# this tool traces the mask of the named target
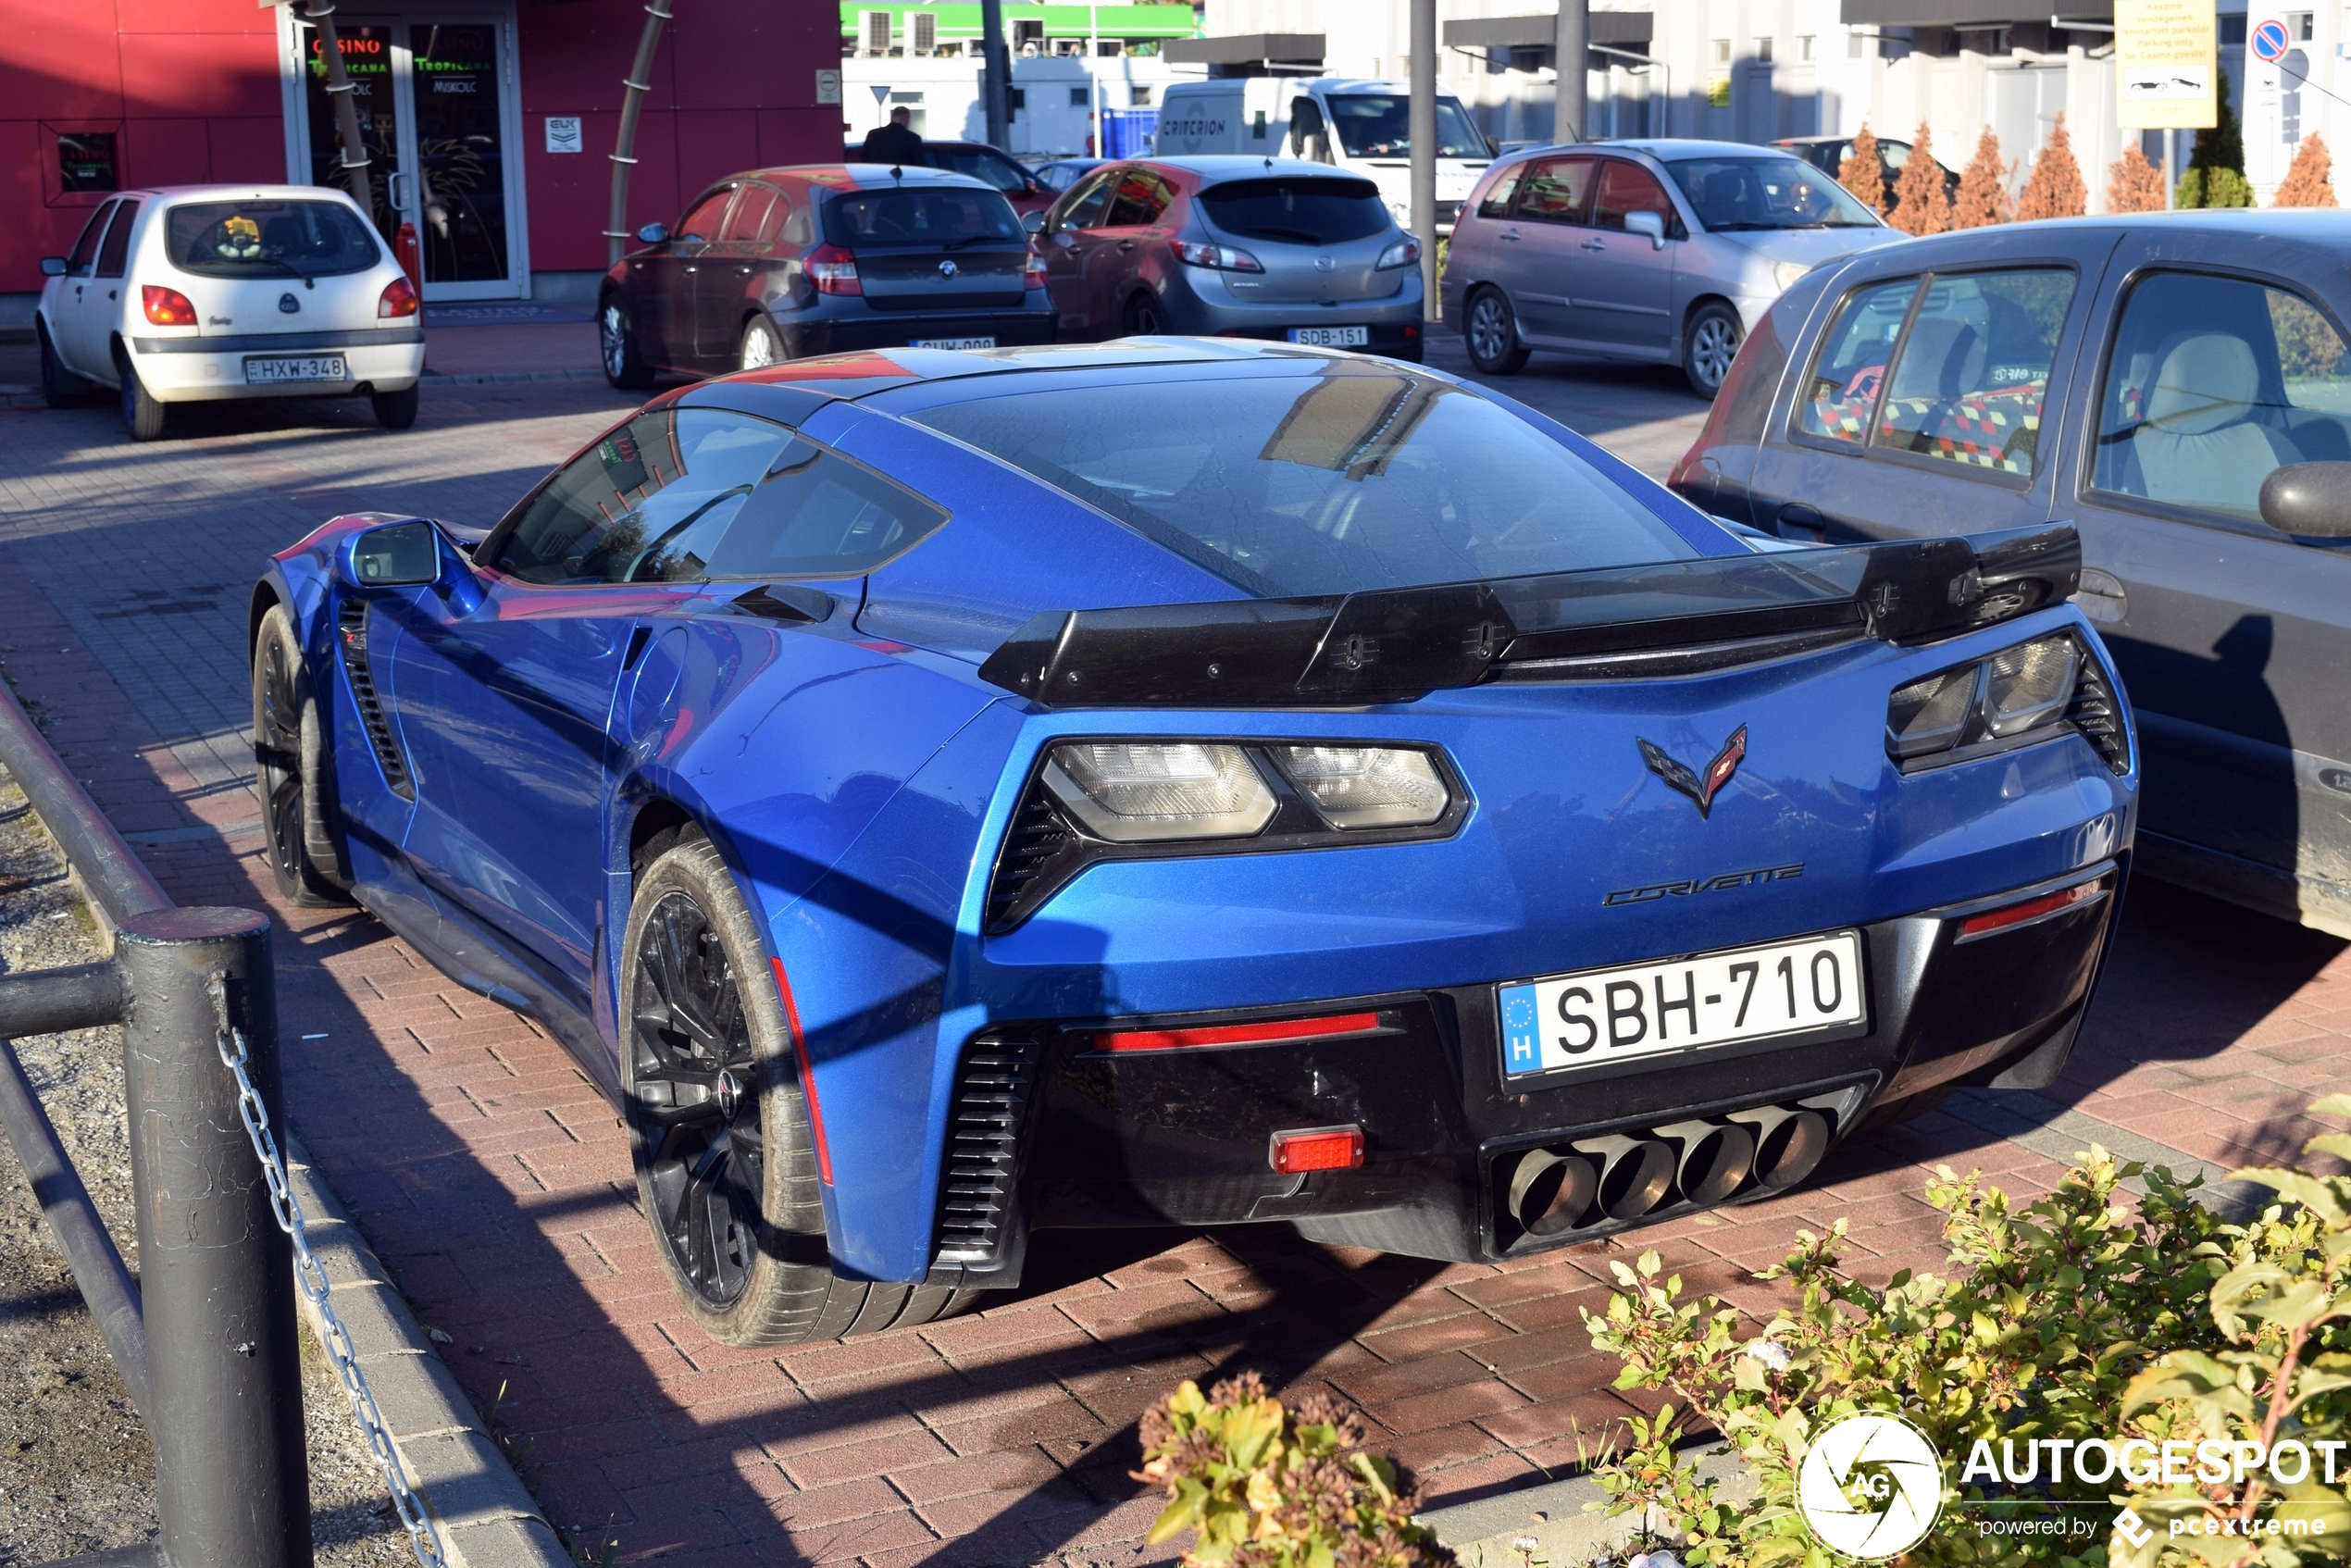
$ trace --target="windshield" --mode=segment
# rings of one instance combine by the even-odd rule
[[[1199,378],[980,397],[905,416],[981,449],[1093,505],[1243,590],[1266,597],[1350,592],[1690,558],[1697,553],[1659,517],[1563,446],[1496,404],[1442,381],[1372,364],[1336,361],[1306,376]]]
[[[1879,227],[1876,218],[1824,172],[1792,156],[1698,158],[1670,162],[1666,166],[1692,205],[1702,226],[1710,232],[1815,228]]]
[[[297,200],[190,203],[170,208],[167,216],[167,245],[169,263],[182,271],[211,277],[292,276],[310,277],[362,271],[378,265],[381,253],[373,234],[351,209],[333,202]]]
[[[1366,239],[1387,231],[1393,225],[1376,187],[1370,180],[1347,178],[1312,177],[1232,180],[1202,191],[1198,197],[1212,225],[1229,235],[1322,246]]]
[[[851,248],[895,245],[942,245],[984,238],[1025,243],[1025,233],[1011,205],[998,193],[963,188],[914,188],[869,191],[833,198],[825,208],[827,238],[836,245]]]
[[[1326,103],[1345,155],[1356,157],[1406,157],[1410,155],[1409,100],[1402,94],[1348,93],[1331,96]],[[1457,99],[1441,95],[1437,103],[1437,157],[1490,158],[1490,149]]]

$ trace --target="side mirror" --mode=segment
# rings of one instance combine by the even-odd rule
[[[1031,211],[1024,216],[1022,221],[1025,231],[1033,236],[1044,233],[1046,223],[1046,213],[1041,209]]]
[[[425,519],[413,519],[367,530],[356,537],[352,547],[352,574],[357,584],[367,587],[413,586],[432,583],[442,575],[438,529]]]
[[[2283,533],[2310,538],[2351,539],[2351,461],[2315,461],[2282,466],[2266,477],[2258,494],[2261,520]]]
[[[41,258],[40,265],[41,274],[45,277],[62,277],[68,274],[68,264],[64,257],[50,256]]]
[[[1661,215],[1654,211],[1640,210],[1628,213],[1623,221],[1627,233],[1647,235],[1651,241],[1653,250],[1661,250],[1665,242],[1665,220]]]
[[[652,221],[637,230],[637,239],[644,244],[657,244],[665,241],[670,235],[665,224]]]

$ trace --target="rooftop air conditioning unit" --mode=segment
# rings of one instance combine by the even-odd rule
[[[910,12],[913,53],[919,56],[927,56],[935,52],[937,44],[936,33],[937,20],[936,15],[926,8]]]
[[[890,48],[892,32],[892,19],[889,11],[869,10],[861,13],[861,34],[863,50],[869,56],[886,56]]]

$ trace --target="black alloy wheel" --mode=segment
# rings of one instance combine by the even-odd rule
[[[704,1305],[722,1310],[741,1298],[758,1250],[766,1153],[759,1066],[752,1045],[740,987],[710,918],[689,892],[679,890],[664,892],[640,931],[633,958],[639,982],[631,1021],[635,1100],[645,1142],[643,1167],[651,1219],[675,1276]]]
[[[1147,291],[1135,295],[1127,304],[1124,317],[1124,336],[1161,335],[1170,331],[1163,305],[1155,295]]]
[[[351,902],[342,886],[340,850],[330,823],[331,783],[308,674],[286,609],[274,605],[263,618],[253,651],[252,690],[255,750],[274,880],[281,896],[296,906],[323,907]]]
[[[1524,367],[1530,352],[1519,340],[1514,315],[1505,295],[1498,289],[1486,288],[1472,296],[1463,328],[1465,346],[1474,367],[1483,373],[1493,375],[1512,375]]]

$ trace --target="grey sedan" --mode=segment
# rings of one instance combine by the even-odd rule
[[[1534,349],[1681,365],[1694,391],[1713,398],[1743,337],[1785,288],[1818,265],[1904,239],[1821,172],[1789,155],[1740,143],[1652,140],[1530,149],[1496,162],[1465,205],[1451,239],[1440,284],[1446,319],[1461,326],[1473,364],[1488,374],[1515,374]]]
[[[1397,228],[1374,182],[1318,164],[1260,157],[1202,156],[1114,163],[1080,179],[1045,214],[1030,218],[1064,337],[1083,338],[1163,333],[1236,336],[1362,350],[1417,361],[1423,355],[1419,246]]]
[[[2126,685],[2146,753],[2136,857],[2141,870],[2286,919],[2351,937],[2351,213],[2260,210],[2187,212],[2010,225],[1922,239],[1822,269],[1790,290],[1750,335],[1702,432],[1670,481],[1698,505],[1793,540],[1835,542],[1935,537],[2068,520],[2079,527],[2085,561],[2076,602],[2100,627]],[[2003,797],[1947,802],[1955,840],[2015,808]],[[1996,750],[1991,735],[1961,745]]]

